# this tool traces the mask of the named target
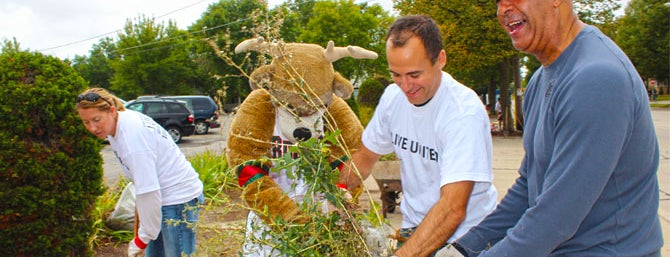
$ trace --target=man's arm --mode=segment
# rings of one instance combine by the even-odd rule
[[[436,204],[432,207],[426,216],[419,225],[417,229],[408,240],[395,254],[400,257],[413,256],[428,256],[443,246],[466,217],[466,212],[469,199],[474,186],[474,181],[460,181],[443,185],[440,191],[440,198]]]
[[[460,247],[464,256],[476,256],[505,237],[508,230],[513,227],[528,208],[528,190],[525,170],[526,160],[525,157],[519,170],[520,175],[499,204],[494,211],[476,226],[471,228],[467,233],[458,239],[454,244]]]
[[[354,188],[362,183],[370,174],[374,165],[380,157],[381,155],[375,153],[371,151],[362,144],[360,148],[357,152],[353,154],[351,162],[347,163],[340,173],[339,179],[339,183],[343,183],[349,188]]]

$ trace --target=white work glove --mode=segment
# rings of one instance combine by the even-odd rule
[[[450,244],[449,244],[436,252],[434,256],[437,257],[464,257],[455,247]]]
[[[146,244],[139,239],[139,237],[135,237],[134,239],[129,242],[128,249],[128,257],[143,257],[147,244]]]

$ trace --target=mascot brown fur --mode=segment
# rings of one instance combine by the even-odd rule
[[[340,167],[360,145],[361,135],[363,128],[357,117],[343,99],[349,98],[354,90],[352,84],[333,69],[332,62],[345,57],[372,59],[377,58],[377,53],[355,46],[335,47],[332,41],[324,48],[316,44],[294,43],[276,43],[266,42],[261,38],[245,40],[235,48],[236,53],[248,51],[255,51],[272,56],[272,63],[256,68],[249,77],[252,91],[240,106],[232,122],[228,136],[226,157],[229,165],[236,168],[239,183],[243,188],[242,198],[251,209],[269,225],[278,215],[285,221],[305,223],[307,218],[300,215],[297,204],[267,175],[272,164],[269,159],[273,146],[273,134],[276,125],[288,139],[292,143],[312,137],[317,137],[328,131],[342,130],[337,144],[330,148],[329,160],[333,167]]]

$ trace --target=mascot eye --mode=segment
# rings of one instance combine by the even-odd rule
[[[289,110],[293,110],[296,108],[291,104],[286,104],[286,108]]]

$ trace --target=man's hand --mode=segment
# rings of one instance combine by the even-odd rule
[[[128,257],[143,257],[147,244],[146,244],[139,239],[139,237],[135,237],[134,239],[129,242],[128,251]]]

